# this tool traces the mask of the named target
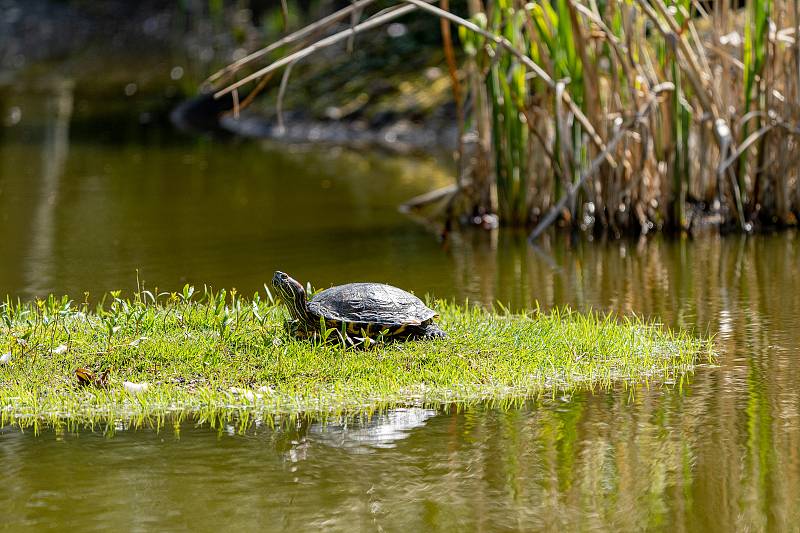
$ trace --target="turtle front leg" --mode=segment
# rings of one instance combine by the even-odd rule
[[[301,340],[306,340],[314,338],[315,335],[315,331],[307,329],[298,318],[294,320],[289,320],[285,321],[284,326],[287,333],[291,336]]]

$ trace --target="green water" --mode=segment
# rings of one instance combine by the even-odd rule
[[[534,248],[511,232],[457,234],[445,244],[395,210],[398,202],[447,182],[447,173],[430,158],[400,158],[378,153],[190,139],[160,127],[138,127],[139,111],[89,126],[81,100],[67,91],[39,94],[4,93],[0,110],[8,118],[11,107],[21,107],[21,120],[0,130],[0,292],[27,299],[53,291],[75,297],[136,286],[136,269],[148,287],[176,289],[188,282],[257,291],[277,267],[320,286],[352,280],[377,280],[437,296],[490,304],[498,300],[517,308],[563,305],[645,315],[666,324],[716,335],[720,367],[702,368],[682,384],[551,398],[506,409],[485,405],[460,411],[454,408],[398,410],[340,425],[296,424],[280,428],[252,427],[241,435],[234,427],[199,425],[131,430],[121,423],[113,433],[0,430],[0,529],[11,531],[70,530],[245,530],[440,531],[579,530],[796,531],[800,526],[800,279],[800,242],[796,231],[770,236],[571,243],[563,235]]]

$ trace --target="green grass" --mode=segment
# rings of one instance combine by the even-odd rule
[[[126,300],[113,293],[94,309],[53,297],[26,304],[8,301],[0,306],[0,423],[21,425],[105,423],[169,415],[201,417],[230,416],[250,420],[310,413],[319,416],[365,413],[392,406],[518,399],[561,391],[601,387],[634,381],[671,382],[712,357],[711,343],[635,318],[619,318],[561,310],[520,314],[496,313],[441,301],[430,302],[441,314],[440,324],[450,335],[445,340],[384,344],[359,349],[293,340],[283,331],[284,309],[268,294],[245,299],[234,292],[205,290],[199,296],[188,286],[181,292],[156,295],[145,290]],[[106,388],[80,387],[74,371],[79,367],[109,374]],[[131,384],[148,384],[145,391],[135,391]]]

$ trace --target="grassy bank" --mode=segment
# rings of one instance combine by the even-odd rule
[[[282,414],[364,412],[395,405],[422,404],[517,398],[561,390],[600,387],[631,380],[671,381],[711,356],[711,344],[633,317],[620,319],[568,311],[534,312],[524,314],[494,313],[440,301],[432,302],[441,315],[440,323],[450,337],[439,341],[380,344],[361,350],[296,341],[285,334],[283,307],[272,303],[269,293],[247,299],[231,291],[196,293],[188,286],[181,292],[156,295],[145,290],[126,300],[113,293],[94,309],[53,297],[28,304],[7,302],[0,307],[0,411],[3,425],[75,422],[105,422],[173,413],[210,416],[221,412],[249,418],[270,418]],[[89,384],[81,384],[76,372],[79,367],[91,373]]]

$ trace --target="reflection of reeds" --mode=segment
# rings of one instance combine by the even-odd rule
[[[800,52],[795,29],[800,21],[796,3],[785,0],[752,0],[739,12],[718,1],[709,14],[691,0],[641,0],[599,3],[582,0],[537,0],[528,4],[518,0],[470,1],[468,18],[463,18],[426,0],[404,0],[336,33],[334,23],[344,26],[351,7],[295,34],[307,40],[303,48],[277,59],[269,55],[281,47],[271,46],[250,56],[255,60],[269,57],[275,61],[236,82],[228,78],[251,63],[243,60],[224,70],[227,85],[218,94],[234,91],[246,83],[324,47],[344,41],[354,33],[376,27],[416,9],[456,24],[464,57],[464,76],[452,76],[456,95],[463,94],[464,127],[476,133],[472,147],[465,143],[459,184],[461,209],[474,213],[497,212],[506,225],[526,225],[542,219],[552,208],[570,225],[587,228],[598,225],[615,232],[660,227],[687,229],[698,211],[713,212],[719,222],[748,229],[755,223],[794,224],[800,205],[800,167],[796,156],[800,102]],[[648,116],[632,122],[639,108],[653,98],[655,87],[675,89],[661,95]],[[620,133],[623,138],[611,151],[606,146]],[[372,8],[370,0],[362,0],[359,7]],[[590,165],[600,155],[600,164]]]

